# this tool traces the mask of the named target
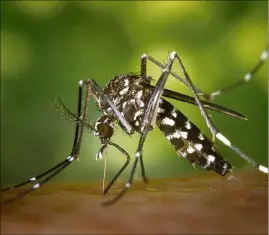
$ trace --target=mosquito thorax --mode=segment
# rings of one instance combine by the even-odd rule
[[[106,96],[110,99],[133,129],[132,133],[135,131],[141,133],[141,130],[143,115],[145,111],[145,107],[150,97],[152,90],[147,86],[151,83],[149,77],[143,78],[137,74],[129,73],[127,74],[122,74],[115,77],[106,85],[103,91]],[[99,105],[106,115],[113,120],[115,120],[115,117],[111,109],[106,102],[100,101]]]

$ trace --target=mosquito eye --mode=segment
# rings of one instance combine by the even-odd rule
[[[112,127],[107,124],[103,123],[98,124],[96,126],[97,130],[99,133],[101,137],[110,138],[111,138],[112,134],[113,136],[114,131]]]

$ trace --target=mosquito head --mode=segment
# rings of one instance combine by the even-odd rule
[[[104,115],[98,119],[95,124],[95,130],[96,130],[94,134],[99,137],[102,143],[102,144],[106,142],[113,136],[114,132],[114,127],[112,121],[105,115]]]
[[[109,124],[103,123],[97,122],[99,123],[96,123],[95,127],[97,131],[99,136],[104,138],[109,139],[113,136],[114,132],[113,126],[112,128]]]

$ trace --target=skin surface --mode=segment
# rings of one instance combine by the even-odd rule
[[[151,180],[147,186],[140,182],[135,182],[131,191],[121,200],[116,204],[109,207],[104,207],[99,204],[117,193],[123,184],[117,184],[106,197],[101,197],[101,182],[97,184],[56,185],[52,183],[24,198],[13,203],[1,206],[1,234],[134,234],[243,234],[267,234],[268,230],[268,181],[267,176],[253,169],[243,172],[239,172],[223,177],[210,173],[189,178],[158,179]]]

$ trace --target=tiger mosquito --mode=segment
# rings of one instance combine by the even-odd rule
[[[130,162],[130,156],[122,147],[114,143],[110,140],[114,133],[114,125],[115,121],[129,136],[137,132],[140,136],[129,178],[124,187],[115,197],[103,203],[103,205],[109,205],[114,203],[119,200],[132,185],[134,175],[138,162],[140,163],[142,178],[146,184],[148,182],[145,171],[142,152],[145,141],[148,133],[157,125],[166,138],[180,156],[187,159],[193,165],[198,164],[202,169],[211,170],[223,176],[232,171],[232,166],[215,150],[213,142],[216,138],[260,171],[268,174],[268,168],[257,163],[235,146],[216,128],[205,109],[210,109],[240,119],[247,119],[244,115],[210,102],[216,97],[230,90],[239,85],[249,82],[253,76],[265,62],[268,56],[268,49],[262,52],[258,63],[245,76],[231,85],[211,93],[206,93],[194,86],[180,58],[176,52],[169,53],[167,64],[162,64],[150,55],[144,54],[141,58],[141,69],[140,74],[128,73],[115,76],[102,90],[93,79],[78,82],[78,97],[77,114],[73,114],[59,98],[59,105],[53,100],[54,104],[59,111],[69,119],[75,122],[75,132],[72,149],[70,154],[67,158],[50,169],[28,180],[13,186],[1,189],[1,193],[15,189],[23,186],[32,183],[31,187],[21,192],[14,197],[6,200],[1,200],[1,204],[11,202],[23,197],[46,183],[67,167],[78,158],[83,137],[84,128],[88,128],[100,139],[101,147],[96,155],[96,159],[102,158],[103,152],[107,149],[109,145],[114,147],[126,157],[126,162],[103,190],[103,194],[105,195]],[[188,118],[165,99],[165,97],[192,104],[198,106],[203,117],[212,134],[213,140],[208,139]],[[171,75],[189,88],[192,93],[193,97],[164,88],[169,75]],[[103,114],[95,123],[94,125],[87,122],[88,104],[91,95],[94,98]],[[147,75],[147,62],[149,61],[161,68],[162,72],[155,86],[151,85],[151,77]],[[184,78],[173,72],[172,68],[174,61],[177,61],[183,73]],[[82,110],[83,87],[86,87],[86,91],[83,109]]]

